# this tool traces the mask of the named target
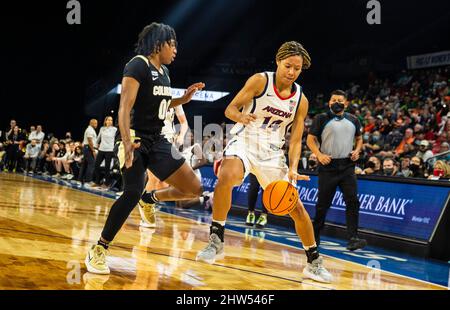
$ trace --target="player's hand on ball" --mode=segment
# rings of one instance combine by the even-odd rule
[[[306,175],[301,175],[297,173],[297,172],[293,170],[289,170],[288,175],[289,180],[290,182],[295,184],[297,180],[308,181],[310,180],[310,177]]]
[[[331,156],[329,156],[325,154],[320,153],[317,157],[319,161],[322,165],[328,165],[331,161]]]
[[[249,113],[251,114],[242,114],[239,122],[245,125],[247,125],[252,122],[256,120],[256,116],[257,115]]]

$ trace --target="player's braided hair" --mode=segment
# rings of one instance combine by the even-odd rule
[[[153,53],[158,53],[165,42],[169,43],[173,39],[176,43],[176,37],[175,30],[170,26],[160,23],[156,23],[154,22],[149,25],[145,26],[139,35],[138,40],[136,44],[135,52],[138,54],[147,56]]]
[[[295,41],[290,41],[282,44],[278,51],[276,55],[276,61],[280,61],[287,58],[291,56],[302,56],[303,60],[303,61],[302,69],[308,69],[311,65],[311,58],[309,54],[303,46],[299,43]]]

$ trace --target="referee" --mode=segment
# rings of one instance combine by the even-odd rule
[[[307,144],[310,149],[317,157],[319,162],[318,175],[318,199],[315,218],[313,225],[317,244],[320,244],[320,231],[324,225],[326,216],[338,186],[343,194],[346,207],[346,219],[348,238],[347,249],[353,251],[364,247],[368,243],[363,239],[359,239],[357,233],[358,227],[359,209],[360,205],[357,196],[357,182],[355,172],[355,163],[358,159],[363,143],[361,135],[361,125],[356,117],[344,111],[348,104],[346,93],[341,90],[336,90],[331,93],[329,104],[330,111],[317,115],[314,119],[307,138]],[[356,140],[356,149],[352,148]]]

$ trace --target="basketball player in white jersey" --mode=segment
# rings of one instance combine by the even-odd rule
[[[184,138],[186,133],[189,128],[187,120],[183,107],[180,105],[173,108],[169,108],[166,114],[166,117],[164,121],[164,125],[161,131],[161,135],[162,135],[166,138],[168,142],[172,144],[176,147],[179,145],[183,144]],[[147,228],[156,228],[156,210],[154,205],[150,207],[151,211],[144,214],[143,208],[139,208],[141,217],[140,226]],[[148,178],[145,190],[150,193],[153,190],[157,190],[169,187],[167,183],[161,181],[148,170],[147,171],[147,176]],[[180,131],[177,136],[174,122],[175,114],[180,124]],[[139,204],[143,204],[143,200],[139,200]]]
[[[224,227],[228,212],[231,206],[231,197],[233,187],[240,185],[249,172],[254,173],[263,189],[273,181],[282,180],[288,180],[292,182],[299,180],[309,180],[308,176],[298,175],[297,170],[301,152],[301,143],[304,127],[304,122],[308,109],[308,101],[300,86],[295,82],[302,70],[309,68],[311,61],[310,56],[300,43],[291,41],[283,44],[279,49],[276,56],[277,70],[273,72],[258,73],[249,78],[245,85],[228,106],[225,112],[226,116],[237,123],[231,132],[235,135],[226,146],[214,194],[213,216],[208,245],[197,254],[197,260],[214,263],[215,259],[224,256]],[[330,283],[333,277],[323,266],[314,237],[313,227],[310,218],[300,199],[296,208],[289,214],[295,223],[296,232],[301,239],[307,258],[307,265],[302,272],[304,276],[320,282]],[[289,168],[286,164],[286,160],[282,148],[285,142],[283,137],[292,126],[289,154]]]

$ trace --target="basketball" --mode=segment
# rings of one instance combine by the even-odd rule
[[[292,184],[287,181],[283,180],[278,180],[280,181],[275,181],[269,184],[264,191],[263,196],[263,203],[266,208],[270,212],[275,215],[285,215],[290,213],[296,206],[298,199],[298,193],[296,188]]]

